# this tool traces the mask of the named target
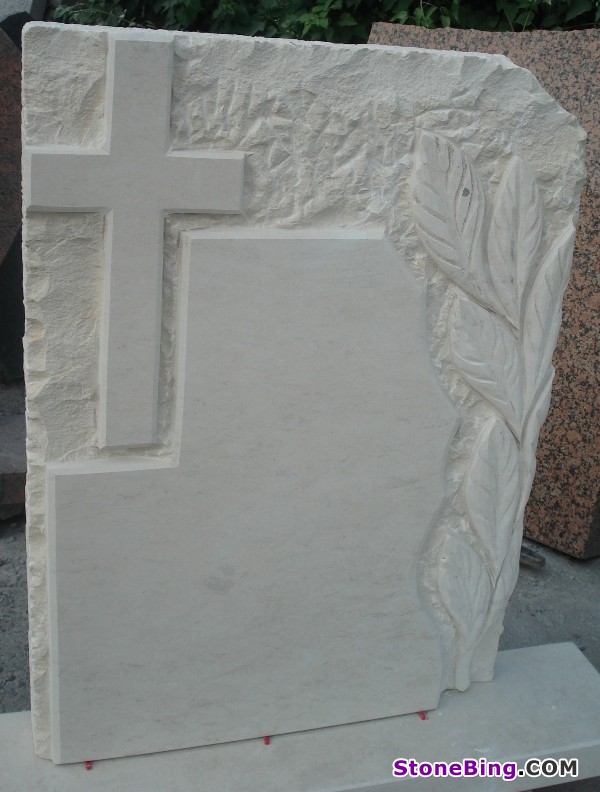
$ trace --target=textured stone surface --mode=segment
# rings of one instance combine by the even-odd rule
[[[30,146],[24,185],[24,201],[31,211],[86,212],[102,206],[106,217],[105,269],[109,272],[100,352],[101,362],[99,442],[101,446],[155,444],[158,391],[158,349],[160,341],[160,303],[164,218],[165,212],[223,213],[240,211],[243,159],[242,152],[170,151],[168,141],[172,59],[170,37],[161,42],[157,33],[154,48],[149,51],[145,42],[110,40],[109,45],[104,117],[109,120],[103,149]],[[132,314],[136,315],[135,328],[129,320]]]
[[[530,537],[577,557],[585,557],[600,554],[600,357],[600,291],[598,279],[600,264],[600,85],[598,71],[600,60],[600,30],[561,32],[501,33],[455,30],[426,30],[419,27],[382,24],[374,25],[370,39],[372,43],[503,54],[534,73],[546,90],[579,119],[588,135],[586,160],[587,180],[583,189],[571,278],[564,298],[562,326],[554,358],[556,372],[549,415],[541,431],[537,454],[537,470],[525,516],[525,533]]]
[[[3,186],[0,190],[0,266],[12,243],[21,222],[21,133],[20,129],[21,105],[21,58],[18,50],[2,30],[0,30],[0,182]]]
[[[40,147],[111,148],[104,138],[112,40],[146,42],[147,47],[173,40],[170,150],[246,153],[240,214],[166,215],[156,436],[154,446],[101,448],[101,352],[111,274],[105,263],[108,206],[99,201],[95,212],[48,212],[33,202],[26,223],[29,549],[33,718],[38,753],[73,759],[68,742],[60,746],[60,698],[50,721],[49,688],[61,675],[61,645],[78,671],[67,685],[91,687],[80,725],[93,728],[94,706],[124,681],[115,644],[130,658],[131,638],[122,628],[138,609],[142,627],[154,612],[189,650],[207,629],[228,625],[226,601],[243,593],[242,610],[255,603],[257,632],[245,641],[242,626],[225,639],[223,661],[244,658],[231,679],[245,690],[239,712],[251,702],[252,680],[261,680],[263,610],[280,626],[305,597],[311,635],[298,629],[290,659],[278,641],[275,687],[300,655],[306,664],[287,698],[303,729],[321,703],[308,695],[311,681],[338,703],[348,696],[342,679],[323,682],[336,656],[353,665],[355,690],[378,689],[368,668],[386,666],[382,690],[390,691],[389,673],[427,648],[421,668],[440,690],[491,678],[504,609],[516,577],[523,511],[529,491],[537,432],[549,401],[550,358],[558,326],[581,184],[583,134],[575,119],[556,105],[530,74],[501,57],[207,36],[33,25],[25,33],[25,181]],[[164,508],[166,478],[189,480],[194,459],[200,475],[175,527],[184,543],[163,542],[156,526],[143,533],[143,515]],[[157,750],[140,746],[152,725],[145,707],[125,711],[133,750]],[[111,662],[102,692],[95,689],[89,642],[74,643],[76,625],[94,630],[100,672]],[[175,724],[192,714],[210,686],[215,656],[199,666],[208,673],[205,687],[183,692],[187,710],[170,713]],[[153,666],[194,663],[197,656],[154,644]],[[231,502],[219,497],[213,473],[230,459]],[[172,618],[164,589],[169,557],[177,569]],[[278,267],[260,239],[290,243]],[[212,236],[230,243],[209,256],[192,241]],[[321,241],[310,255],[293,256],[293,239]],[[327,595],[315,599],[310,547]],[[172,729],[165,748],[202,738]],[[137,698],[152,701],[160,684],[153,676],[147,696],[141,672]],[[228,538],[249,521],[239,553]],[[284,564],[292,546],[299,565],[293,574]],[[341,631],[320,632],[339,613]],[[416,406],[436,397],[426,420]],[[221,608],[201,610],[202,592]],[[76,601],[92,580],[96,597]],[[417,621],[430,616],[433,641]],[[262,492],[270,506],[256,522]],[[85,569],[88,558],[98,558],[97,572]],[[375,635],[383,620],[379,644],[360,638]],[[409,691],[414,684],[408,675],[397,689]],[[370,491],[350,508],[366,481]],[[233,240],[247,240],[241,259]],[[395,263],[378,256],[384,244]],[[461,416],[454,436],[449,416]],[[432,431],[438,450],[426,451]],[[275,729],[294,727],[274,717]],[[94,501],[100,491],[116,500]],[[89,553],[90,530],[98,552]],[[116,537],[102,546],[103,531]],[[417,495],[429,478],[428,496]],[[65,620],[71,602],[77,617]]]

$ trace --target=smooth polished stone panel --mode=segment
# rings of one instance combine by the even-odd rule
[[[551,357],[570,260],[582,172],[583,132],[528,73],[501,57],[75,26],[31,25],[24,36],[24,134],[29,202],[25,230],[29,594],[31,621],[32,706],[36,752],[61,762],[257,736],[434,707],[442,690],[491,679],[506,603],[516,580],[523,514],[530,488],[537,434],[548,404],[552,376]],[[117,119],[108,98],[119,81],[119,51],[144,86],[132,55],[157,48],[163,102],[122,142],[123,185],[104,184],[97,162]],[[152,204],[165,223],[146,275],[162,270],[161,283],[129,280],[116,264],[108,197],[138,184],[145,198],[115,207],[130,217],[125,243],[152,236],[145,209]],[[106,445],[104,383],[112,365],[124,367],[131,386],[109,412],[125,423],[140,397],[140,414],[156,413],[156,443]],[[216,200],[231,181],[224,164],[209,196],[184,180],[205,151],[227,161],[226,152],[244,153],[238,216]],[[34,197],[49,163],[54,168],[68,146],[58,208]],[[93,176],[84,206],[65,195],[77,156]],[[135,340],[158,356],[154,404],[149,397],[147,366]],[[123,331],[113,360],[105,337],[114,315]],[[172,152],[186,152],[180,192],[171,167]],[[112,280],[130,285],[107,305]],[[145,146],[163,129],[165,146]],[[138,322],[155,322],[141,336]]]
[[[181,298],[188,325],[181,335],[185,376],[180,452],[176,466],[149,470],[119,459],[53,466],[49,485],[51,639],[54,698],[52,728],[54,761],[69,762],[229,741],[383,717],[435,707],[441,690],[442,660],[434,628],[417,595],[416,570],[421,547],[443,496],[445,453],[456,425],[456,413],[434,377],[424,333],[424,292],[382,233],[255,231],[232,229],[184,235]]]
[[[506,775],[511,775],[512,764],[522,770],[526,760],[534,757],[578,759],[578,780],[600,776],[600,676],[573,644],[558,644],[499,652],[494,684],[475,684],[465,695],[454,691],[445,694],[438,709],[423,721],[414,715],[285,735],[273,739],[268,746],[257,740],[93,763],[89,773],[82,764],[54,766],[32,755],[30,713],[0,714],[0,763],[3,792],[20,792],[24,789],[48,792],[115,792],[162,791],[187,792],[201,784],[202,792],[401,792],[473,792],[522,792],[576,780],[572,778],[518,777],[511,781],[500,777],[392,778],[392,769],[395,758],[414,758],[420,762],[455,762],[470,757],[508,764]]]

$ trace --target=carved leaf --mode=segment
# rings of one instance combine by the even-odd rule
[[[500,636],[503,631],[503,623],[507,604],[516,583],[519,567],[519,559],[522,531],[519,525],[513,533],[507,555],[501,570],[493,592],[485,626],[478,641],[471,664],[474,670],[476,681],[490,681],[493,677],[493,672]]]
[[[510,597],[515,587],[518,578],[520,550],[522,541],[522,530],[519,528],[514,531],[510,540],[507,554],[492,595],[488,618],[487,630],[495,620],[503,621],[506,608]]]
[[[520,459],[518,446],[503,420],[494,417],[486,425],[477,439],[468,465],[465,484],[467,506],[472,526],[483,546],[490,561],[493,580],[497,579],[509,546],[510,540],[514,529],[521,487]]]
[[[561,309],[562,297],[569,278],[571,256],[575,231],[571,224],[563,233],[542,264],[529,295],[525,311],[523,334],[524,357],[527,381],[526,390],[526,404],[532,403],[541,383],[546,379],[561,321]]]
[[[523,514],[529,497],[536,469],[536,450],[540,428],[548,412],[550,401],[554,369],[550,365],[546,381],[538,389],[536,401],[530,411],[524,427],[521,445],[522,469],[522,489],[519,513]]]
[[[482,258],[480,247],[481,229],[485,207],[484,202],[485,197],[479,177],[473,166],[457,146],[440,136],[429,132],[422,132],[418,140],[416,154],[416,166],[413,185],[413,212],[418,231],[427,251],[446,275],[469,293],[481,294],[482,290],[479,277]]]
[[[493,314],[470,300],[460,298],[455,302],[450,320],[451,332],[451,352],[455,364],[467,383],[498,409],[518,436],[521,428],[522,412],[522,379],[518,348],[516,340],[506,324]]]
[[[492,590],[489,576],[482,560],[476,551],[462,538],[458,534],[450,533],[445,541],[440,562],[439,583],[440,597],[461,635],[464,644],[472,644],[482,626],[488,607]]]
[[[493,213],[488,240],[488,252],[491,278],[494,288],[510,322],[518,329],[521,325],[521,309],[522,301],[535,270],[535,262],[542,232],[542,201],[533,172],[523,160],[516,158],[511,162],[500,188]]]

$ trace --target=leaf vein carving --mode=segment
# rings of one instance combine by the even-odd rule
[[[411,186],[414,222],[424,249],[458,291],[448,316],[450,358],[462,378],[484,401],[487,416],[474,441],[466,465],[462,491],[468,522],[457,513],[457,526],[442,536],[436,562],[439,599],[454,624],[455,686],[463,690],[470,684],[472,657],[489,635],[499,635],[506,605],[517,578],[523,512],[535,469],[535,447],[540,426],[548,409],[552,372],[551,357],[560,324],[560,305],[568,277],[574,234],[572,224],[551,243],[544,259],[539,262],[539,251],[544,235],[543,200],[533,172],[523,158],[512,157],[494,197],[487,237],[483,239],[483,222],[486,211],[486,196],[477,170],[457,145],[427,130],[417,137]]]

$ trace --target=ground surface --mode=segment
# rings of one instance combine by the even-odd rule
[[[0,523],[0,711],[5,712],[17,711],[29,709],[28,636],[27,625],[27,583],[26,576],[24,519],[10,520]]]

